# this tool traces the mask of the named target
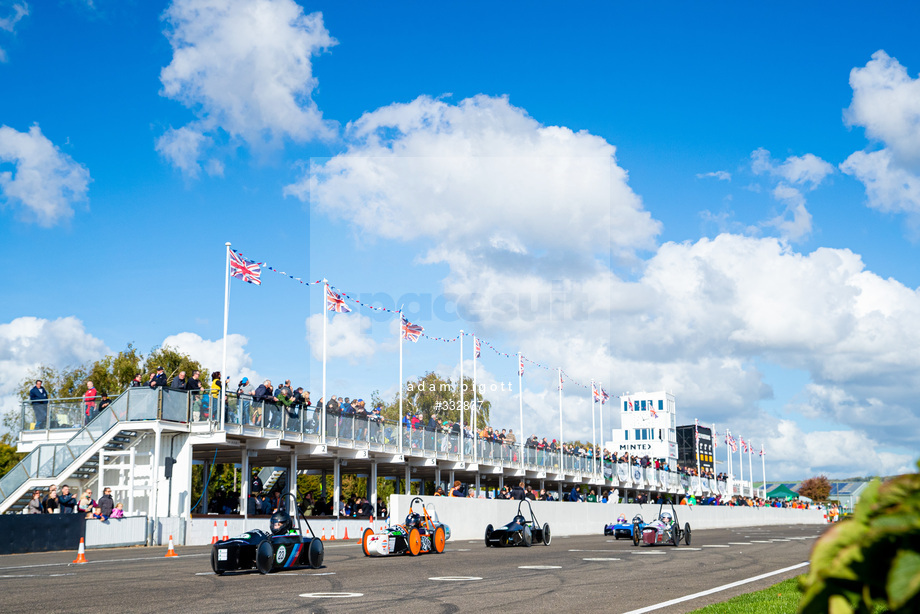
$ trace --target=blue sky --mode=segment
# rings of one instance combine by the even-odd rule
[[[292,0],[180,0],[157,2],[0,0],[0,252],[9,264],[0,307],[0,394],[7,395],[38,363],[77,364],[134,343],[143,350],[169,342],[216,366],[222,326],[224,243],[305,281],[323,277],[356,294],[384,293],[393,304],[454,294],[471,310],[501,294],[526,303],[554,295],[583,307],[582,317],[547,320],[493,307],[475,324],[421,313],[416,319],[433,335],[453,338],[460,327],[477,332],[503,350],[564,370],[579,382],[601,380],[612,394],[665,388],[675,393],[681,422],[714,422],[767,447],[768,476],[795,478],[812,471],[837,476],[906,471],[916,457],[918,373],[920,160],[920,51],[914,32],[919,10],[915,3],[747,5],[496,3],[296,3]],[[319,395],[318,339],[309,335],[308,320],[320,312],[320,293],[268,271],[260,288],[233,282],[230,374],[295,380]],[[359,310],[334,318],[328,390],[353,397],[397,390],[395,335],[388,320]],[[525,383],[526,431],[553,437],[559,421],[553,376],[530,367]],[[406,377],[432,368],[456,377],[458,346],[423,340],[406,349]],[[591,439],[591,407],[584,390],[567,384],[565,412],[577,437]],[[515,363],[486,351],[479,366],[486,382],[516,380]],[[495,396],[497,422],[518,423],[515,394]]]

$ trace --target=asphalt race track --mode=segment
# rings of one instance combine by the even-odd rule
[[[262,575],[255,571],[217,576],[210,571],[209,547],[178,548],[179,558],[164,558],[165,548],[127,548],[87,551],[88,564],[74,565],[75,551],[0,556],[0,612],[71,612],[95,610],[118,612],[368,612],[385,608],[401,612],[631,612],[805,563],[815,539],[827,527],[810,525],[745,528],[693,531],[691,546],[633,547],[631,541],[602,536],[555,538],[549,547],[487,549],[482,541],[448,541],[445,553],[366,559],[356,540],[327,542],[324,569],[299,570]],[[685,612],[765,587],[808,570],[802,567],[646,612]]]

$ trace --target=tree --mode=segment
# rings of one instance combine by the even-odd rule
[[[446,379],[433,372],[429,372],[414,381],[407,381],[404,390],[403,415],[410,415],[420,412],[423,421],[427,421],[432,415],[437,415],[439,420],[460,421],[460,391],[457,381]],[[384,406],[382,413],[387,419],[397,421],[399,416],[399,398],[397,393],[390,403],[384,403],[377,390],[370,396],[373,407]],[[481,428],[489,424],[491,403],[480,394],[476,394],[478,407],[477,426]],[[463,383],[465,387],[464,394],[465,423],[470,424],[470,406],[472,399],[473,383],[471,378],[465,377]]]
[[[13,436],[9,433],[0,434],[0,476],[4,475],[9,471],[25,457],[25,454],[17,454]]]
[[[826,476],[823,475],[810,478],[803,482],[798,491],[799,495],[811,499],[816,502],[822,502],[827,500],[831,492],[831,484]]]

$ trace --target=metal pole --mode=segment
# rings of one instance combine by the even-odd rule
[[[519,361],[519,405],[520,429],[519,438],[523,438],[524,429],[523,428],[523,389],[522,385],[523,371],[523,365],[521,352],[518,353]],[[523,454],[519,452],[520,456],[520,462],[522,470],[524,465],[523,460]],[[523,443],[523,439],[521,439],[521,444]]]
[[[458,447],[459,445],[460,463],[464,462],[464,391],[463,368],[463,340],[464,332],[461,328],[459,336],[460,356],[460,412],[460,429]]]
[[[762,468],[763,484],[763,499],[766,500],[767,496],[767,485],[765,475],[765,460],[763,444],[762,442],[761,449]]]
[[[397,312],[399,317],[398,333],[399,355],[399,414],[397,431],[399,434],[399,454],[403,453],[403,400],[403,345],[402,341],[403,337],[403,318],[401,309]]]
[[[600,395],[599,414],[599,429],[600,457],[601,477],[604,481],[606,487],[606,478],[604,474],[604,461],[603,454],[605,449],[605,445],[603,440],[604,436],[603,419],[603,408],[605,404],[603,393],[602,383],[598,381],[598,391]]]
[[[595,415],[595,402],[594,389],[595,384],[593,380],[591,380],[592,406],[592,467],[596,478],[596,463],[597,447]],[[562,387],[560,378],[560,392]]]
[[[477,394],[477,354],[476,350],[477,344],[477,338],[474,334],[473,339],[474,353],[473,362],[473,394],[471,406],[471,417],[473,433],[473,443],[474,463],[478,464],[478,437]],[[477,487],[477,497],[478,495],[478,485]]]
[[[227,348],[228,321],[229,313],[230,247],[231,243],[226,241],[225,289],[224,316],[223,329],[221,376],[222,379],[226,377]],[[225,387],[221,380],[219,409],[220,415],[219,421],[220,425],[220,430],[224,430],[225,396]]]
[[[559,424],[560,428],[559,443],[559,462],[560,474],[564,474],[564,467],[563,460],[564,462],[563,449],[563,409],[562,392],[560,389],[559,394]],[[561,484],[560,486],[560,496],[561,494]],[[561,368],[560,370],[560,378],[561,376]]]
[[[323,278],[324,291],[321,310],[323,315],[323,332],[322,355],[322,394],[321,398],[322,402],[321,415],[321,441],[324,446],[326,443],[326,407],[328,403],[326,388],[327,347],[327,309],[326,305],[329,289],[328,280]]]

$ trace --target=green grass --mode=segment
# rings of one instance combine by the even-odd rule
[[[693,611],[689,614],[792,614],[796,612],[800,595],[797,588],[799,576],[782,582],[760,591],[738,596],[724,602],[710,605]],[[889,611],[886,608],[879,606],[874,609],[874,614],[882,614]]]
[[[797,608],[800,595],[797,588],[799,578],[792,578],[760,591],[738,596],[724,602],[707,606],[693,611],[693,614],[783,614],[794,614]]]

